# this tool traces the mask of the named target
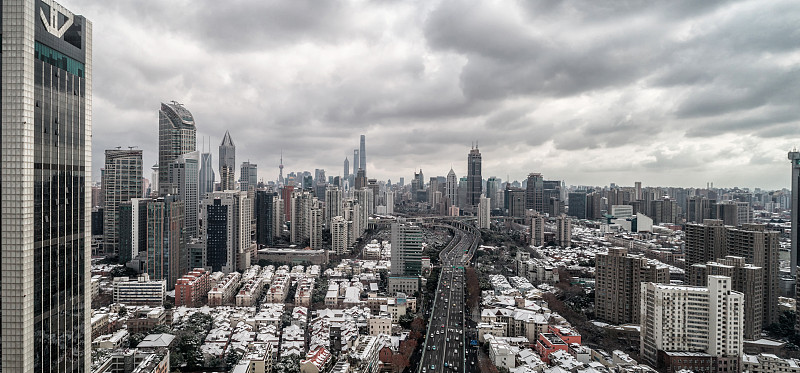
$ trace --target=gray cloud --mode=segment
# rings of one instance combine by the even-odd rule
[[[558,1],[477,2],[462,0],[412,1],[229,1],[224,6],[212,1],[121,0],[108,3],[83,0],[63,0],[64,5],[94,22],[94,178],[98,178],[103,149],[136,144],[145,150],[145,163],[156,163],[158,102],[178,99],[192,111],[198,122],[198,144],[210,137],[214,153],[224,131],[230,130],[237,145],[237,159],[258,162],[262,179],[275,179],[281,149],[288,171],[327,169],[329,175],[341,174],[341,163],[358,145],[358,134],[367,134],[370,177],[395,180],[421,167],[429,176],[444,175],[451,166],[462,176],[470,143],[479,140],[484,157],[484,174],[522,179],[531,170],[575,184],[628,184],[636,180],[659,185],[704,185],[708,180],[745,186],[785,187],[785,151],[798,141],[798,83],[800,6],[793,1]]]

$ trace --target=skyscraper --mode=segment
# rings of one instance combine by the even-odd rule
[[[474,147],[470,151],[468,158],[467,192],[466,197],[467,198],[465,207],[467,207],[473,210],[475,206],[479,203],[479,199],[482,191],[482,186],[481,167],[482,159],[481,154],[478,148]]]
[[[360,151],[359,155],[360,155],[359,167],[364,170],[365,175],[366,175],[367,169],[366,152],[365,145],[365,135],[361,135],[360,138]]]
[[[247,191],[250,186],[255,188],[258,184],[257,175],[257,164],[251,163],[248,161],[242,163],[240,171],[240,190]]]
[[[528,175],[525,196],[525,208],[535,210],[541,213],[545,213],[544,208],[544,201],[543,197],[544,185],[543,175],[539,173],[531,173]]]
[[[792,168],[792,174],[791,179],[792,187],[791,206],[790,204],[791,216],[791,232],[790,236],[791,246],[791,255],[790,266],[792,276],[796,276],[798,263],[800,263],[800,257],[798,254],[798,248],[800,244],[800,227],[798,223],[800,219],[800,151],[794,150],[788,153],[788,158],[791,162]]]
[[[159,195],[162,196],[171,193],[172,187],[169,183],[169,165],[175,161],[179,156],[196,150],[196,129],[194,119],[192,115],[184,106],[179,103],[173,101],[167,104],[162,103],[159,112],[159,163],[160,168],[158,185],[159,189]]]
[[[345,178],[345,179],[349,176],[350,172],[349,167],[349,161],[347,157],[346,157],[344,161],[343,178]]]
[[[105,168],[103,184],[104,202],[103,208],[104,214],[104,249],[109,253],[119,253],[119,213],[118,208],[121,203],[128,202],[132,199],[141,197],[142,173],[142,150],[133,150],[111,149],[105,151]]]
[[[445,192],[445,196],[449,201],[450,205],[458,206],[458,180],[455,173],[452,168],[451,168],[447,175],[446,180]]]
[[[91,200],[92,24],[82,16],[76,15],[52,0],[3,0],[2,5],[2,122],[0,138],[0,205],[2,209],[0,239],[1,264],[0,285],[2,289],[0,341],[1,369],[6,372],[39,371],[90,372],[90,310]]]
[[[203,223],[203,233],[206,238],[207,264],[214,271],[221,271],[227,273],[248,267],[249,255],[251,248],[250,231],[252,208],[246,192],[228,190],[214,192],[207,195],[202,202],[200,210]]]
[[[184,227],[183,231],[185,242],[189,242],[189,238],[198,236],[198,212],[199,199],[198,195],[199,187],[199,152],[193,151],[180,156],[169,165],[168,171],[169,175],[168,182],[170,186],[168,193],[174,196],[185,203],[183,205],[184,209],[183,220]]]
[[[198,194],[200,199],[204,198],[206,194],[214,191],[215,179],[215,173],[212,166],[212,153],[201,153],[200,158],[199,192],[198,190]]]
[[[220,188],[222,191],[229,190],[235,190],[235,183],[234,179],[235,171],[235,146],[228,131],[227,130],[219,147],[219,161],[220,183]]]
[[[188,272],[188,253],[186,249],[186,244],[184,231],[184,203],[175,196],[169,195],[147,203],[147,274],[154,280],[167,280],[167,290],[173,289],[178,278]]]
[[[632,323],[638,324],[640,319],[640,298],[641,284],[646,282],[659,283],[669,283],[670,279],[669,267],[665,265],[650,264],[648,259],[641,255],[629,255],[627,248],[613,247],[606,253],[599,253],[595,258],[596,293],[595,300],[595,314],[598,319],[618,325]]]
[[[258,245],[270,246],[273,245],[276,234],[275,227],[276,225],[274,221],[277,217],[275,213],[275,206],[277,202],[277,194],[273,192],[265,190],[257,190],[255,198],[255,211],[257,224],[256,233],[256,241]]]
[[[355,175],[360,168],[360,160],[359,151],[358,149],[354,149],[354,157],[353,174]]]

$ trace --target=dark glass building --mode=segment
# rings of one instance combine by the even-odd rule
[[[90,367],[90,288],[91,217],[91,22],[51,0],[4,0],[0,12],[2,40],[2,123],[0,163],[0,207],[3,211],[0,238],[0,285],[3,295],[0,314],[0,358],[2,371],[71,372],[88,372]]]
[[[256,241],[259,246],[273,246],[275,233],[274,230],[275,225],[274,206],[276,200],[277,194],[273,192],[264,190],[256,191],[255,209],[256,221]]]

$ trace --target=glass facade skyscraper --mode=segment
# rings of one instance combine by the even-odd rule
[[[119,231],[120,223],[118,206],[122,203],[128,202],[132,199],[142,197],[142,151],[130,149],[111,149],[105,151],[105,171],[103,175],[104,210],[104,250],[108,253],[119,253],[119,247],[120,235]]]
[[[170,178],[169,171],[170,164],[179,158],[183,154],[196,151],[196,129],[193,115],[184,106],[179,103],[173,101],[170,103],[162,103],[159,112],[159,165],[160,171],[158,175],[158,179],[159,197],[172,193],[173,186],[169,181]]]
[[[219,161],[220,183],[220,191],[231,190],[235,190],[235,181],[234,177],[235,173],[235,146],[228,131],[227,130],[219,147]]]
[[[91,252],[91,185],[92,25],[86,18],[75,14],[51,0],[3,0],[1,14],[2,22],[2,100],[0,144],[0,206],[2,210],[0,240],[0,286],[2,293],[0,320],[0,361],[4,372],[38,371],[43,372],[88,372],[90,365],[90,287],[89,264]]]

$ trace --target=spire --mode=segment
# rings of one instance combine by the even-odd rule
[[[226,130],[226,132],[224,136],[222,141],[221,146],[234,146],[234,144],[231,137],[229,133],[230,132]]]

